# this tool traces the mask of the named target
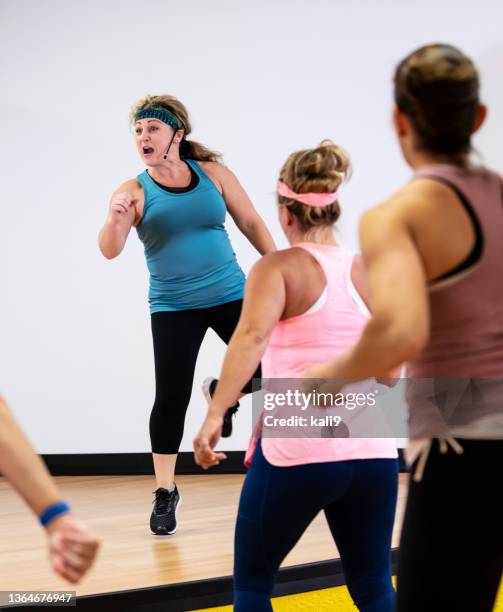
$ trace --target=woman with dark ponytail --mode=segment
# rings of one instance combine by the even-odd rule
[[[307,370],[306,377],[345,380],[381,375],[406,361],[410,438],[407,454],[413,467],[400,545],[397,600],[399,612],[451,611],[491,612],[503,568],[503,537],[499,480],[503,471],[503,217],[502,180],[499,174],[470,160],[471,138],[484,122],[487,108],[479,100],[479,75],[472,61],[457,48],[436,43],[418,49],[401,61],[396,69],[394,123],[403,156],[413,170],[412,180],[386,201],[363,215],[360,226],[362,252],[369,274],[372,316],[356,346],[330,363]]]
[[[181,499],[174,481],[175,464],[183,433],[186,410],[190,399],[197,355],[206,331],[210,326],[227,344],[240,317],[245,277],[237,261],[224,225],[227,211],[261,255],[276,249],[271,235],[234,174],[220,162],[220,155],[187,138],[192,131],[186,107],[173,96],[149,96],[136,104],[131,114],[138,152],[147,169],[135,178],[125,182],[112,196],[107,219],[100,233],[99,242],[103,255],[110,259],[120,255],[132,226],[136,227],[139,238],[143,242],[150,276],[149,296],[155,361],[156,395],[150,418],[150,433],[157,484],[150,528],[155,535],[173,534],[177,527],[177,512]],[[225,415],[223,435],[231,435],[232,416],[237,410],[237,398],[253,389],[250,380],[231,402]],[[260,365],[252,376],[260,378]]]

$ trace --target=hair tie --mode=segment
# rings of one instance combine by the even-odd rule
[[[313,192],[309,193],[302,193],[300,194],[293,191],[282,181],[278,181],[277,186],[277,190],[278,194],[284,197],[295,200],[308,206],[315,207],[325,207],[334,203],[338,199],[339,190],[331,193],[317,193]]]

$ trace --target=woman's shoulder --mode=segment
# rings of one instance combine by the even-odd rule
[[[378,231],[382,229],[382,224],[411,222],[418,218],[430,218],[434,214],[438,203],[453,200],[457,200],[457,196],[449,186],[433,178],[427,177],[416,177],[401,187],[385,200],[364,211],[360,219],[360,227],[371,227]]]
[[[220,162],[216,161],[203,161],[193,160],[193,162],[197,163],[207,174],[220,180],[225,180],[225,177],[233,173],[228,169],[225,165]]]
[[[268,253],[261,258],[255,265],[264,271],[272,268],[285,269],[291,268],[292,266],[297,267],[307,261],[311,261],[312,257],[307,250],[293,246]]]
[[[132,192],[138,193],[143,191],[143,188],[140,182],[137,178],[133,178],[127,180],[123,182],[120,186],[115,192],[116,193],[126,191],[131,193]]]
[[[214,183],[220,193],[222,193],[224,189],[224,185],[229,186],[229,177],[233,176],[229,169],[221,163],[217,161],[204,161],[192,160],[194,164],[197,163],[206,174]]]
[[[225,165],[218,161],[207,161],[193,160],[189,160],[196,163],[200,165],[202,168],[211,170],[220,171],[226,170],[227,168]]]

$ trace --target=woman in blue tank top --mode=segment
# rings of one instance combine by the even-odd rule
[[[187,111],[183,104],[173,96],[148,96],[135,105],[131,114],[138,152],[147,169],[135,178],[124,182],[112,196],[107,219],[100,232],[99,243],[103,255],[110,259],[119,255],[133,226],[144,246],[147,265],[150,273],[149,294],[156,378],[156,396],[150,419],[150,433],[157,485],[150,527],[154,534],[163,535],[175,533],[177,525],[176,515],[181,499],[174,481],[175,464],[183,433],[185,415],[190,398],[198,351],[209,326],[227,343],[232,335],[240,317],[245,279],[237,260],[224,225],[226,212],[230,213],[239,228],[261,254],[276,250],[272,237],[234,174],[218,161],[220,156],[195,141],[186,140],[191,128]],[[237,404],[228,409],[222,435],[231,435],[232,415],[237,411]],[[204,391],[210,398],[217,382],[209,379]],[[246,393],[252,390],[250,381],[242,391]],[[260,379],[260,368],[253,375]]]

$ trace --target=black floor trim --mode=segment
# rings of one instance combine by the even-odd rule
[[[228,576],[176,584],[77,597],[77,611],[84,612],[183,612],[217,606],[232,604],[232,578]],[[273,597],[288,595],[338,586],[345,584],[340,558],[284,568],[280,570],[273,593]],[[0,606],[1,609],[11,610],[15,609],[36,610],[41,608],[29,607]],[[393,573],[396,572],[398,549],[393,549],[392,554]]]
[[[232,577],[220,577],[219,578],[141,589],[87,596],[77,597],[77,610],[84,612],[186,612],[197,609],[232,604]],[[284,568],[280,570],[273,594],[274,597],[344,585],[344,579],[341,561],[337,559]],[[392,553],[393,571],[396,572],[397,548]]]
[[[82,454],[46,454],[42,456],[51,474],[55,476],[87,476],[110,475],[150,475],[154,473],[151,453],[122,453],[90,454],[84,453]],[[195,464],[192,452],[181,452],[178,457],[176,472],[182,475],[191,475],[204,473],[211,474],[241,474],[246,472],[244,465],[245,451],[226,451],[227,459],[207,472]],[[402,449],[399,449],[400,472],[408,471],[405,465]]]
[[[53,476],[87,476],[110,475],[154,475],[152,456],[151,453],[123,453],[85,454],[46,454],[41,456]],[[181,452],[178,457],[176,471],[178,475],[191,475],[204,473],[225,474],[245,473],[244,461],[245,451],[225,451],[227,459],[207,472],[195,464],[192,452]]]

